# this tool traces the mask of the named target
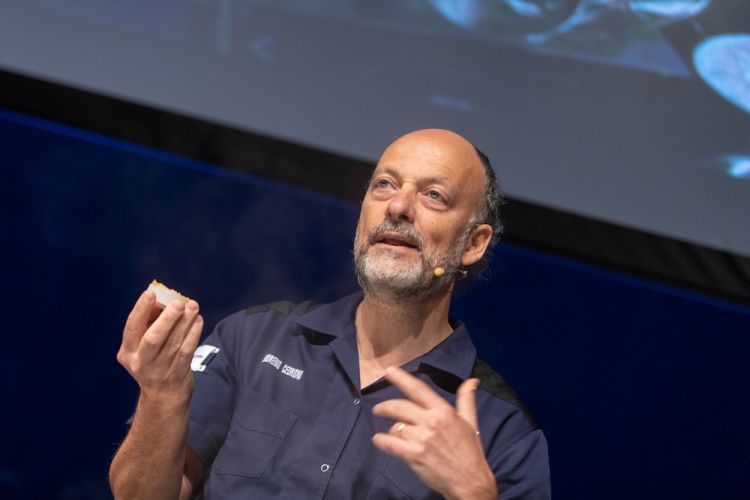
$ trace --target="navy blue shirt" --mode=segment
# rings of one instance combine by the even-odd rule
[[[372,406],[387,399],[404,398],[400,391],[383,379],[361,390],[354,315],[362,296],[361,292],[326,305],[278,303],[246,310],[222,320],[196,353],[193,363],[196,385],[191,404],[187,443],[199,456],[208,472],[203,492],[205,499],[230,498],[326,498],[330,499],[439,498],[399,459],[380,452],[370,441],[375,432],[387,432],[394,421],[372,415]],[[497,479],[500,498],[550,498],[548,455],[545,437],[519,399],[496,372],[480,361],[464,325],[454,323],[455,331],[434,349],[403,367],[430,385],[439,395],[454,404],[456,390],[460,382],[474,375],[481,381],[476,397],[480,432],[487,459]]]

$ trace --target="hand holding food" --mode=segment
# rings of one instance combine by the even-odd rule
[[[199,313],[198,303],[155,281],[140,296],[129,316],[124,329],[122,342],[117,358],[139,384],[142,396],[153,396],[163,399],[177,398],[182,401],[188,399],[192,391],[193,381],[190,363],[202,332],[203,320]]]

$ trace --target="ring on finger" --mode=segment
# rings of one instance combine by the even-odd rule
[[[396,426],[394,430],[395,430],[395,432],[399,433],[405,428],[406,424],[402,422],[399,422]]]

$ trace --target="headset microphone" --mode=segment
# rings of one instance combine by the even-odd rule
[[[439,278],[445,275],[447,270],[443,267],[437,266],[439,267],[434,268],[433,273],[435,277]],[[457,269],[455,272],[462,278],[466,278],[468,274],[468,271],[464,269]]]

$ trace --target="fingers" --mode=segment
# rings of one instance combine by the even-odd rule
[[[169,333],[166,338],[161,352],[168,357],[173,356],[181,347],[192,326],[198,315],[199,309],[199,305],[195,300],[190,300],[185,303],[183,315]]]
[[[148,321],[148,325],[150,326],[156,319],[161,313],[164,308],[159,304],[155,302],[151,310]]]
[[[458,389],[456,396],[456,411],[464,420],[468,422],[475,431],[478,431],[478,422],[476,409],[475,394],[477,388],[479,384],[479,379],[473,378],[464,381]]]
[[[401,432],[405,429],[407,424],[403,422],[397,422],[392,425],[392,426],[389,432],[393,435],[400,435]]]
[[[147,329],[156,301],[155,293],[146,289],[139,297],[136,302],[127,319],[123,333],[123,338],[122,345],[125,350],[134,351],[138,346],[142,337]]]
[[[192,325],[181,346],[180,351],[187,357],[191,359],[200,341],[204,323],[203,316],[198,315]]]
[[[396,421],[391,427],[388,432],[389,435],[402,439],[410,440],[419,442],[420,441],[425,442],[430,440],[435,434],[431,431],[420,425],[408,424],[404,422]]]
[[[419,405],[424,408],[437,408],[447,406],[451,406],[447,402],[430,388],[427,384],[398,367],[389,367],[386,372],[386,377],[393,385],[397,387],[410,399]]]
[[[416,442],[403,439],[398,436],[384,433],[376,433],[372,439],[373,444],[382,451],[390,455],[395,456],[407,461],[423,452],[424,447],[420,444]]]
[[[425,410],[414,402],[403,399],[394,399],[381,402],[373,407],[373,414],[377,416],[389,418],[399,422],[411,423],[412,424],[425,419]]]
[[[185,304],[179,300],[174,300],[169,304],[149,328],[143,336],[138,348],[141,358],[144,362],[148,362],[154,359],[164,345],[169,334],[182,318],[185,310]]]
[[[183,371],[188,371],[194,354],[201,337],[201,335],[204,323],[203,318],[199,313],[192,323],[183,341],[175,355],[172,364],[174,369],[180,369]]]

